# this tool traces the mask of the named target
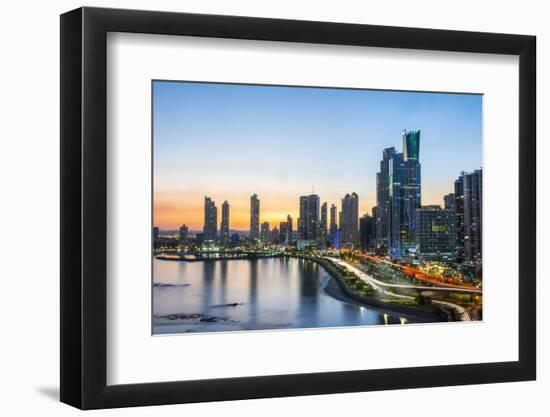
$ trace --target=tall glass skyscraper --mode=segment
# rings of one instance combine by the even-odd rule
[[[328,207],[326,202],[324,202],[321,206],[321,220],[320,225],[321,237],[326,240],[328,223]]]
[[[335,241],[337,230],[337,209],[336,207],[333,203],[330,208],[330,241],[333,246],[335,246]]]
[[[288,244],[292,243],[293,239],[293,222],[292,215],[291,217],[289,213],[287,216],[287,228],[286,239],[285,243]]]
[[[351,194],[346,194],[342,200],[340,226],[340,240],[343,245],[353,245],[359,243],[359,196],[354,192]]]
[[[457,233],[456,202],[455,193],[451,193],[444,196],[444,209],[451,211],[451,231],[450,229],[451,237],[451,243],[453,256],[456,260],[457,246]]]
[[[260,201],[257,195],[253,194],[250,199],[250,229],[249,236],[252,241],[259,239],[260,225]]]
[[[204,240],[206,242],[215,242],[217,238],[217,209],[214,201],[209,197],[205,197],[204,204],[204,228],[203,226]]]
[[[402,134],[403,144],[403,161],[405,165],[405,176],[403,185],[404,222],[401,233],[402,247],[405,252],[416,246],[416,240],[415,236],[416,228],[416,210],[421,207],[421,168],[419,160],[420,140],[420,131],[416,131],[408,132],[404,129]]]
[[[394,147],[383,149],[383,155],[380,165],[380,171],[377,175],[377,194],[376,225],[377,247],[384,249],[393,258],[401,258],[403,254],[401,242],[401,228],[403,221],[403,214],[404,210],[402,186],[405,181],[405,173],[402,153],[397,153]]]
[[[271,236],[270,225],[268,221],[261,223],[260,240],[265,244],[269,244],[271,241]]]
[[[229,246],[229,219],[230,207],[228,202],[224,201],[221,212],[222,216],[220,230],[220,239],[221,245],[225,247]]]
[[[473,265],[481,265],[482,257],[482,170],[480,169],[471,173],[463,172],[455,182],[455,194],[456,228],[457,256],[457,261]]]
[[[320,200],[319,196],[315,194],[313,194],[306,196],[301,196],[299,200],[300,211],[298,222],[298,239],[312,241],[316,239],[318,234],[318,230],[320,211]]]
[[[375,218],[377,246],[385,249],[390,257],[394,259],[399,259],[405,256],[409,250],[416,248],[416,209],[421,206],[421,182],[419,157],[420,137],[420,131],[408,132],[404,130],[402,134],[403,144],[403,153],[397,153],[394,147],[384,149],[382,159],[380,163],[380,171],[377,175],[377,193],[376,220]]]

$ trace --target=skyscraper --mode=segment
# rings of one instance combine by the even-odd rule
[[[186,244],[188,240],[188,235],[189,229],[187,225],[183,224],[179,229],[179,243],[182,244]]]
[[[287,244],[288,242],[288,222],[280,222],[279,227],[279,243],[282,244]]]
[[[204,205],[204,225],[203,229],[204,237],[204,242],[215,242],[217,238],[217,209],[213,200],[209,197],[205,196]]]
[[[386,249],[389,255],[396,250],[397,242],[394,243],[392,237],[392,224],[393,192],[396,188],[393,185],[395,179],[400,180],[400,167],[402,167],[402,155],[397,153],[394,147],[383,149],[382,159],[380,163],[380,172],[376,175],[377,183],[377,204],[376,215],[377,213],[376,224],[377,228],[376,233],[378,246]],[[399,199],[399,191],[395,197]],[[400,250],[400,244],[398,249]]]
[[[386,248],[388,255],[394,259],[400,259],[416,246],[416,209],[421,206],[421,181],[419,155],[420,131],[408,132],[404,130],[402,134],[403,144],[403,153],[397,153],[393,147],[384,149],[382,159],[380,163],[380,171],[377,175],[377,206],[375,211],[376,215],[376,237],[378,247]]]
[[[373,245],[375,238],[375,219],[368,214],[364,214],[359,220],[359,236],[360,246],[362,251],[368,251]]]
[[[454,187],[455,221],[455,252],[456,260],[459,264],[464,261],[464,185],[463,181],[460,176],[454,183]]]
[[[230,245],[233,247],[239,246],[240,242],[240,237],[238,233],[232,233],[230,239]]]
[[[301,196],[299,200],[300,210],[299,209],[298,232],[298,238],[301,240],[314,241],[317,237],[317,231],[319,222],[320,200],[319,196],[315,194],[312,194],[307,196]]]
[[[473,265],[481,265],[482,255],[482,170],[480,169],[471,173],[463,172],[455,182],[456,233],[457,251],[457,261],[467,263]]]
[[[347,245],[359,244],[359,229],[358,225],[359,217],[358,212],[359,202],[358,195],[354,192],[351,194],[346,194],[342,200],[342,206],[340,224],[340,239],[342,244]]]
[[[416,131],[408,132],[404,129],[402,134],[403,144],[403,161],[405,165],[405,180],[403,184],[404,224],[401,231],[402,247],[405,252],[416,246],[415,232],[416,230],[416,209],[421,208],[421,169],[419,160],[420,140],[420,130]]]
[[[336,206],[332,203],[330,210],[330,241],[333,246],[335,246],[335,241],[337,229],[337,210]]]
[[[444,208],[450,210],[454,211],[455,209],[455,194],[453,193],[451,193],[444,196]]]
[[[321,211],[320,232],[320,237],[324,242],[322,243],[326,244],[328,220],[328,215],[327,204],[325,201],[321,206]]]
[[[293,220],[291,216],[289,215],[287,215],[287,228],[286,239],[285,243],[287,244],[291,244],[293,241]]]
[[[222,217],[220,229],[220,237],[221,245],[225,247],[229,246],[229,226],[230,206],[226,200],[222,205]]]
[[[270,226],[269,222],[266,221],[261,224],[261,228],[260,237],[261,241],[265,244],[269,244],[271,241],[271,235]]]
[[[449,262],[454,260],[454,240],[452,234],[452,229],[454,222],[454,212],[449,209],[441,209],[441,207],[436,205],[429,205],[417,209],[416,217],[417,223],[416,237],[418,242],[418,252],[420,257],[425,260],[445,261]]]
[[[456,209],[456,201],[454,192],[444,196],[444,207],[446,210],[450,210],[451,214],[451,230],[450,230],[452,246],[452,252],[455,259],[456,259],[457,249],[457,242]]]
[[[159,244],[160,240],[160,231],[159,227],[155,226],[154,228],[153,226],[153,243],[155,246]]]
[[[280,240],[280,232],[278,228],[276,227],[274,227],[271,232],[271,242],[275,244],[281,243]]]
[[[252,241],[259,239],[260,205],[260,201],[257,195],[253,194],[250,199],[250,232],[249,234]]]

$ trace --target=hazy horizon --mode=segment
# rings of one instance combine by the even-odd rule
[[[401,130],[421,130],[420,161],[422,168],[422,205],[443,204],[443,195],[453,192],[454,181],[462,171],[472,171],[482,166],[482,96],[478,95],[270,86],[183,82],[153,81],[154,225],[164,230],[177,228],[183,223],[193,230],[203,229],[204,196],[212,197],[218,209],[218,227],[221,220],[221,205],[226,199],[230,205],[230,229],[246,232],[249,227],[250,195],[257,194],[260,200],[260,222],[268,221],[271,228],[286,220],[287,213],[292,215],[296,229],[299,206],[298,196],[311,194],[313,189],[329,207],[334,203],[340,211],[341,200],[346,193],[356,192],[359,196],[359,215],[369,214],[376,201],[376,176],[384,148],[395,147],[398,152],[402,151]]]

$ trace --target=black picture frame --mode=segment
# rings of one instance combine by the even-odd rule
[[[536,54],[536,38],[531,36],[303,21],[227,16],[95,8],[84,7],[61,15],[61,331],[61,401],[82,409],[89,409],[322,394],[532,380],[536,378]],[[514,55],[519,56],[519,294],[519,361],[299,374],[120,385],[107,386],[107,248],[107,178],[106,41],[108,32],[121,32],[277,41]]]

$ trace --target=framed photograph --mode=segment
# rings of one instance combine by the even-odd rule
[[[535,257],[536,240],[535,37],[529,36],[228,16],[91,8],[85,7],[61,15],[61,401],[85,409],[533,380],[536,376]]]

